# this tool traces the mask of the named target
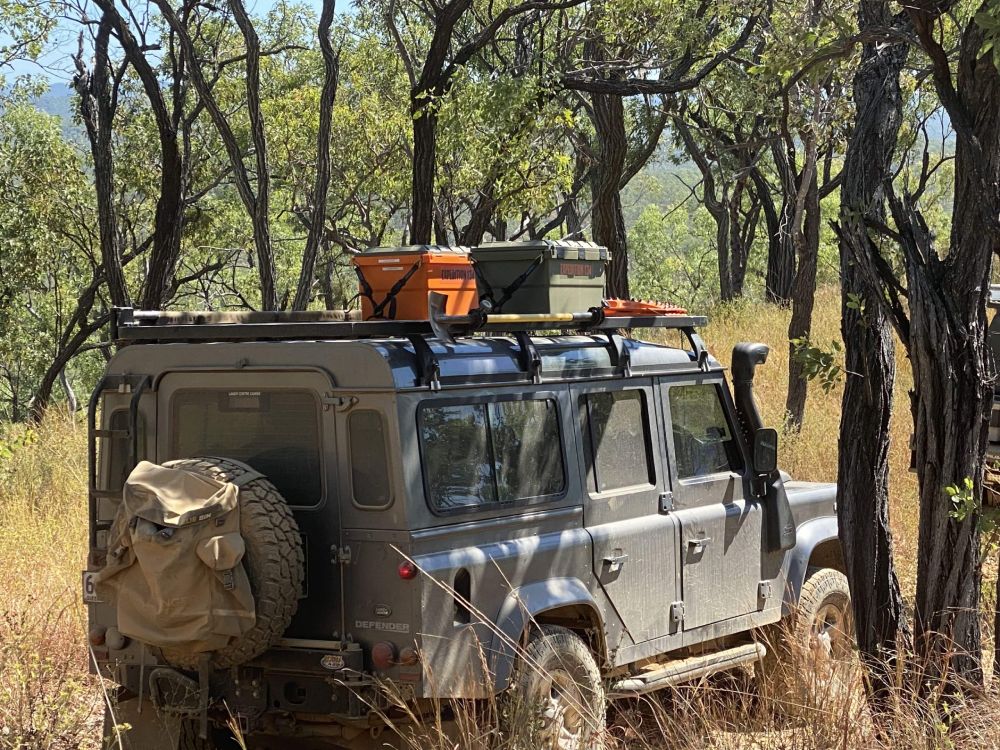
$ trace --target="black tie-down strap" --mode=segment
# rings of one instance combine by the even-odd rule
[[[418,259],[416,263],[401,277],[395,283],[380,302],[376,303],[373,296],[374,292],[371,286],[367,281],[361,268],[355,264],[354,268],[360,284],[360,296],[368,299],[372,306],[373,312],[366,320],[385,318],[383,313],[388,306],[388,319],[395,319],[396,309],[396,297],[402,290],[421,265],[422,261]]]
[[[486,278],[480,264],[473,260],[472,262],[475,274],[483,288],[487,290],[485,294],[480,296],[480,305],[483,306],[483,300],[488,301],[489,313],[500,313],[504,305],[542,263],[544,259],[544,253],[540,253],[524,271],[507,286],[502,289],[498,301],[495,297],[493,287]]]

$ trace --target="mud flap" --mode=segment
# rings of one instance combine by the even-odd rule
[[[105,708],[104,729],[104,746],[112,750],[178,750],[181,730],[181,719],[178,715],[157,711],[151,701],[134,698],[116,703],[112,710]]]

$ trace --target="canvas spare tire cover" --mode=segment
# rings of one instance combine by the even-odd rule
[[[247,464],[227,458],[199,457],[168,462],[162,466],[141,461],[126,481],[122,502],[110,534],[108,563],[98,576],[98,588],[116,604],[120,632],[160,649],[168,662],[183,668],[196,669],[203,654],[209,654],[215,667],[240,665],[264,652],[284,634],[296,609],[304,575],[303,548],[298,528],[289,507],[273,484]]]

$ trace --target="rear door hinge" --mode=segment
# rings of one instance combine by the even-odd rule
[[[352,554],[350,546],[344,545],[345,546],[331,545],[331,562],[336,565],[346,565],[352,563]]]
[[[758,582],[758,609],[764,609],[773,595],[772,582],[768,580]]]
[[[659,494],[659,509],[661,513],[670,513],[674,508],[674,497],[672,491],[667,491]]]
[[[672,624],[677,627],[680,627],[684,620],[685,606],[683,601],[677,601],[670,604],[670,619]]]

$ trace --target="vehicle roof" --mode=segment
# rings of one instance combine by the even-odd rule
[[[129,345],[122,348],[109,363],[108,373],[141,373],[156,376],[172,371],[229,368],[245,370],[302,367],[328,370],[338,387],[401,390],[427,387],[426,365],[412,340],[403,339],[358,339],[350,340],[209,342]],[[701,370],[693,351],[634,339],[591,335],[567,335],[559,336],[533,336],[529,339],[539,362],[542,381],[554,381],[622,376],[626,360],[633,378],[656,374]],[[532,382],[532,375],[527,368],[525,356],[516,337],[476,336],[457,339],[451,344],[432,338],[424,339],[437,368],[440,387]],[[722,369],[718,361],[708,355],[705,365],[708,369]],[[626,356],[615,356],[617,346]]]

